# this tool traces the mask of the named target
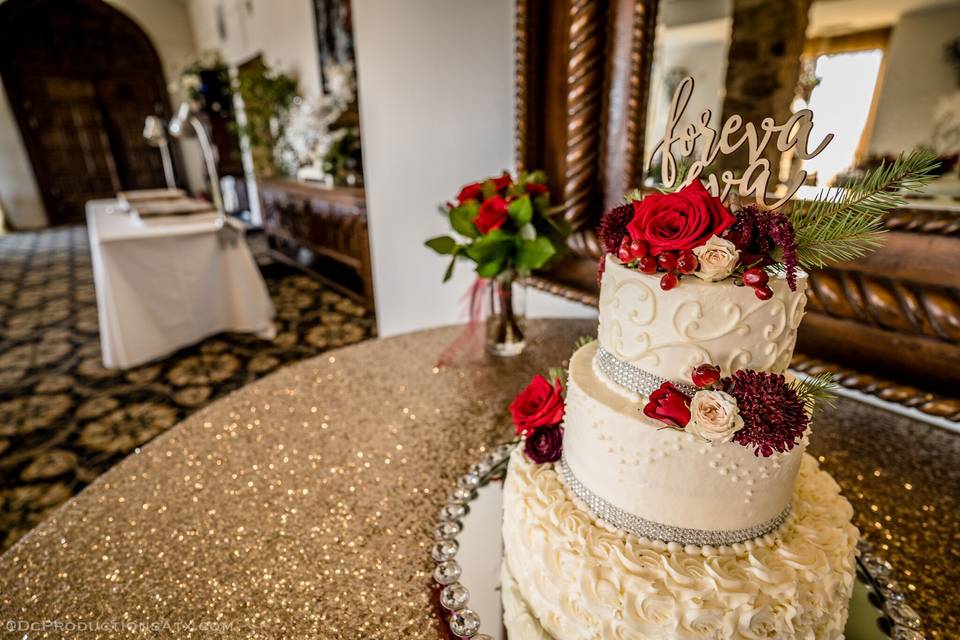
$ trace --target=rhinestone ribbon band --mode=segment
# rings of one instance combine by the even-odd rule
[[[672,382],[675,386],[688,395],[693,395],[697,389],[687,384],[673,382],[649,372],[634,365],[621,360],[601,346],[597,348],[596,361],[601,371],[608,379],[627,390],[646,397],[661,386],[665,382]]]
[[[636,536],[668,543],[672,542],[685,545],[710,546],[732,545],[763,536],[779,528],[789,515],[792,506],[788,504],[784,510],[770,521],[752,527],[734,530],[707,530],[670,526],[650,521],[625,511],[608,502],[583,485],[571,471],[564,456],[557,464],[558,474],[570,490],[589,507],[595,516],[612,526],[626,531]]]

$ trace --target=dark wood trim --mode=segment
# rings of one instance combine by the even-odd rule
[[[651,68],[658,9],[657,1],[615,0],[610,7],[608,88],[605,93],[606,133],[605,145],[603,209],[607,210],[621,203],[625,194],[638,186],[641,181],[644,158],[645,132]]]
[[[605,207],[623,197],[624,186],[640,180],[650,67],[657,8],[657,0],[518,0],[516,14],[516,97],[517,165],[525,169],[543,168],[549,175],[552,199],[561,204],[574,231],[568,243],[573,256],[597,258],[600,252],[594,231]]]
[[[60,217],[60,187],[49,169],[47,155],[40,140],[45,129],[38,119],[37,105],[30,103],[26,86],[27,77],[34,79],[48,75],[71,79],[79,78],[97,81],[132,78],[152,84],[154,102],[151,109],[144,111],[143,118],[151,113],[169,119],[171,111],[162,64],[151,40],[137,23],[124,12],[101,0],[73,0],[67,7],[56,0],[8,0],[0,4],[0,72],[7,96],[31,164],[49,224],[54,225],[64,222]],[[113,55],[130,60],[128,65],[114,65],[109,68],[93,68],[90,60],[61,55],[42,60],[30,59],[30,74],[23,75],[24,52],[18,50],[19,41],[10,32],[20,33],[17,26],[19,20],[33,21],[38,12],[63,19],[66,12],[82,14],[89,22],[102,23],[108,20],[124,28],[116,30],[125,37],[132,37],[137,51],[119,50],[117,43],[98,42],[96,46],[116,49]],[[117,163],[122,165],[126,162],[109,119],[105,117],[103,134],[109,139]],[[150,185],[124,184],[121,180],[120,189],[137,188]],[[163,178],[160,172],[156,186],[163,185]],[[173,151],[174,160],[179,160],[179,152]],[[109,113],[109,105],[104,105],[104,109]],[[52,67],[50,60],[57,61]]]
[[[896,382],[799,353],[795,353],[791,365],[795,370],[812,375],[829,372],[835,376],[838,383],[845,387],[875,396],[882,400],[895,403],[918,410],[928,415],[960,423],[960,398],[939,395],[914,386]]]

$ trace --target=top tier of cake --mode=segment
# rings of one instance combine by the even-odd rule
[[[599,342],[601,347],[618,360],[670,381],[689,384],[692,369],[703,362],[718,365],[725,376],[741,368],[745,368],[782,373],[790,363],[805,304],[806,275],[798,274],[797,291],[791,291],[783,277],[771,277],[772,299],[760,301],[750,287],[733,285],[732,281],[706,282],[692,276],[684,277],[678,286],[668,291],[661,290],[658,275],[649,275],[625,267],[614,257],[608,254],[601,287],[599,310]]]

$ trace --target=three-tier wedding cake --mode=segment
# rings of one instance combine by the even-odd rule
[[[668,381],[688,397],[698,398],[692,376],[697,365],[716,363],[722,380],[741,370],[782,374],[790,360],[804,308],[804,276],[791,291],[785,278],[771,278],[772,299],[762,301],[750,287],[686,279],[673,290],[662,291],[657,277],[630,269],[608,254],[601,287],[599,339],[578,349],[570,359],[560,461],[540,466],[518,449],[512,457],[504,489],[504,617],[511,640],[613,638],[841,638],[855,574],[854,551],[858,533],[850,523],[852,510],[835,483],[806,452],[806,431],[786,450],[759,456],[756,448],[688,426],[681,430],[643,412],[644,402]],[[720,417],[713,432],[724,434],[738,424]],[[724,408],[703,411],[705,430]]]

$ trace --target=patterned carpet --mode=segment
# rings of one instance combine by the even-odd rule
[[[0,549],[6,549],[53,510],[118,461],[200,407],[286,364],[372,336],[375,329],[372,313],[300,272],[270,259],[255,247],[263,240],[250,238],[277,310],[277,337],[270,342],[244,334],[220,334],[159,361],[127,371],[106,370],[101,366],[96,304],[89,250],[85,227],[0,236]]]

